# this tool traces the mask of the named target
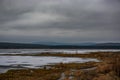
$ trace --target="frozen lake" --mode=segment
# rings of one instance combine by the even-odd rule
[[[29,56],[0,56],[0,74],[1,72],[5,72],[5,71],[10,69],[25,68],[40,68],[42,66],[50,64],[61,63],[61,62],[64,63],[68,63],[73,62],[82,63],[90,61],[99,61],[97,59],[85,58],[76,58],[62,57],[43,57]]]
[[[107,51],[105,52],[109,51],[116,52],[116,51],[120,51],[120,49],[0,49],[0,54],[22,54],[29,53],[27,54],[34,53],[41,53],[45,52],[56,53],[62,52],[63,53],[69,53],[70,55],[70,53],[74,54],[75,53],[79,53],[83,54],[91,52],[98,52],[99,51],[103,52]]]
[[[68,63],[73,62],[82,63],[90,61],[98,61],[97,59],[85,58],[78,58],[62,57],[46,57],[48,56],[44,57],[30,56],[3,56],[1,55],[0,58],[0,73],[5,72],[10,69],[26,68],[40,68],[40,67],[45,65],[59,63],[63,62],[64,63]],[[107,52],[111,51],[113,52],[120,51],[120,50],[108,49],[104,50],[100,49],[0,49],[0,54],[29,54],[35,53],[34,54],[46,52],[55,53],[62,53],[73,54],[77,53],[80,54],[84,54],[92,52],[96,52],[100,51],[101,52]]]

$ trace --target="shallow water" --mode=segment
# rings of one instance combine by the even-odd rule
[[[85,58],[86,59],[82,58],[77,58],[63,57],[43,57],[29,56],[0,56],[0,72],[3,72],[7,70],[13,68],[11,69],[22,68],[40,68],[42,66],[50,64],[60,63],[60,62],[64,63],[68,63],[73,62],[82,63],[90,61],[99,61],[97,59]]]

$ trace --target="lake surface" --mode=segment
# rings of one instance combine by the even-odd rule
[[[2,72],[6,72],[4,71],[11,69],[26,68],[40,68],[42,66],[50,64],[61,63],[61,62],[64,63],[68,63],[73,62],[82,63],[90,61],[99,61],[97,59],[85,58],[86,59],[82,58],[77,58],[63,57],[44,57],[30,56],[0,56],[0,74]]]
[[[0,54],[24,54],[29,53],[27,54],[34,53],[41,53],[45,52],[56,53],[62,52],[63,53],[69,53],[70,55],[70,53],[74,54],[75,53],[79,53],[83,54],[91,52],[96,52],[100,51],[103,52],[112,51],[113,52],[120,51],[120,49],[103,49],[105,50],[101,49],[0,49]]]

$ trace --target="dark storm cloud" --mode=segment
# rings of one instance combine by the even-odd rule
[[[119,10],[120,5],[120,1],[118,0],[0,0],[0,34],[1,38],[0,41],[11,41],[33,41],[33,37],[35,41],[40,40],[48,40],[48,39],[52,41],[54,40],[63,41],[71,41],[75,42],[80,41],[120,41],[119,33],[120,27],[120,8]],[[18,39],[22,37],[23,37],[22,40]],[[14,38],[18,37],[17,38],[17,39]],[[29,40],[28,39],[29,36]]]

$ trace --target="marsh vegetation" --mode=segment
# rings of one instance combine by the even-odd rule
[[[48,65],[43,67],[44,68],[38,69],[29,69],[13,70],[9,70],[8,72],[0,74],[0,80],[120,80],[120,52],[92,52],[94,53],[86,54],[56,54],[52,54],[46,53],[42,54],[28,55],[31,56],[52,56],[69,57],[86,58],[96,58],[100,60],[100,62],[94,62],[76,63],[60,63],[53,65]],[[21,54],[14,54],[14,56],[20,55]],[[24,54],[20,56],[29,56]],[[48,67],[49,66],[49,69]]]

